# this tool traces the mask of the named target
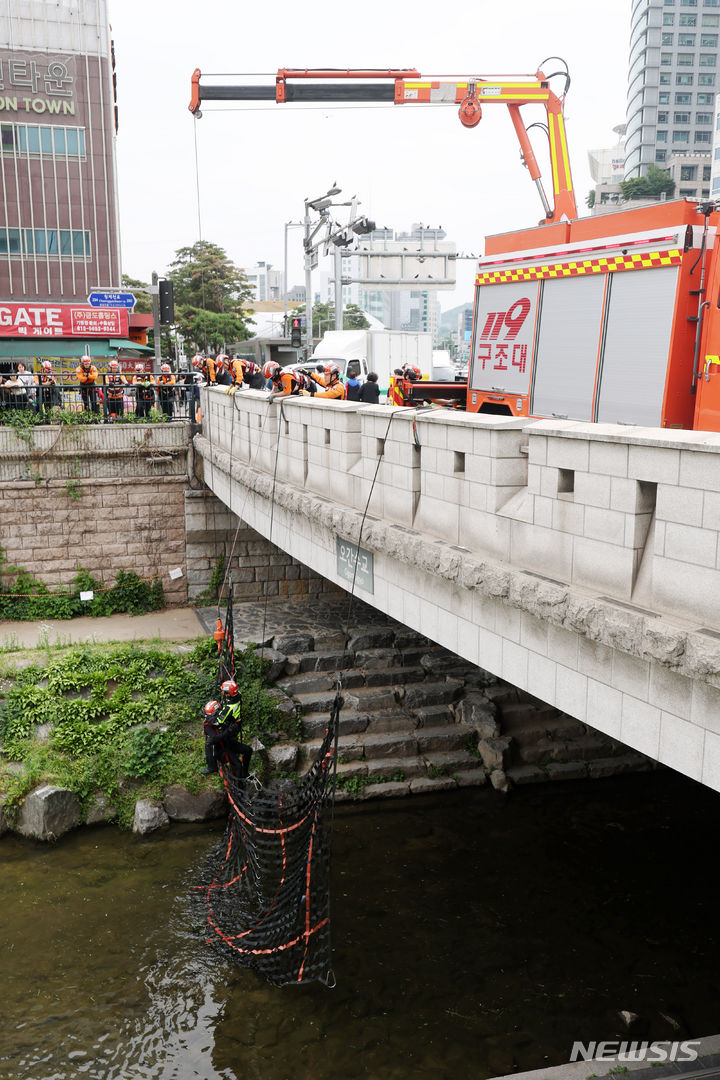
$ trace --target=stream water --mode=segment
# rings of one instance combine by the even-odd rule
[[[275,989],[213,954],[194,925],[189,896],[209,848],[220,838],[221,827],[178,826],[144,840],[109,828],[78,831],[49,846],[7,835],[0,840],[0,1074],[3,1080],[191,1080],[309,1080],[482,1078],[568,1060],[573,1041],[628,1037],[621,1010],[637,1013],[632,1038],[692,1038],[720,1032],[720,950],[717,843],[720,809],[718,795],[666,770],[652,774],[518,789],[507,799],[486,788],[386,803],[337,806],[334,828],[333,885],[334,991],[321,986]]]

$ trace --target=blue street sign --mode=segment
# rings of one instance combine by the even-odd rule
[[[111,307],[130,308],[134,307],[136,300],[132,293],[124,292],[92,292],[88,297],[88,301],[91,306],[107,308]]]

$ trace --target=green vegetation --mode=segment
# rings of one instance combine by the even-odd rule
[[[629,180],[621,181],[620,188],[624,200],[657,197],[664,193],[671,199],[675,189],[675,184],[666,171],[650,163],[646,175]]]
[[[198,348],[224,350],[230,343],[244,340],[251,336],[251,328],[244,307],[252,297],[252,290],[242,270],[236,267],[223,248],[208,241],[199,241],[194,244],[177,250],[168,271],[173,284],[176,324],[186,341],[193,342]]]
[[[201,709],[205,702],[216,695],[217,647],[212,638],[181,654],[171,649],[137,643],[108,646],[85,645],[40,653],[36,664],[17,671],[8,657],[0,669],[0,794],[7,797],[5,808],[10,814],[27,793],[42,782],[70,788],[85,809],[100,791],[115,808],[120,825],[130,827],[137,798],[159,798],[171,784],[182,784],[194,793],[219,781],[200,777],[204,760]],[[275,700],[266,693],[267,664],[251,648],[238,657],[237,678],[243,698],[244,740],[258,736],[266,746],[285,734],[295,736],[296,721],[277,712]],[[8,766],[19,761],[24,767],[19,771]],[[38,726],[45,735],[38,739]]]
[[[22,410],[8,409],[0,410],[0,425],[12,427],[17,437],[26,442],[29,448],[33,449],[33,440],[32,429],[37,426],[58,425],[65,427],[77,427],[103,423],[103,416],[101,412],[97,413],[83,410],[76,411],[57,407],[39,412],[32,408]],[[112,423],[129,424],[166,423],[169,419],[159,410],[153,407],[147,416],[137,419],[134,413],[117,417]]]
[[[68,619],[81,615],[104,616],[119,613],[140,614],[161,609],[165,606],[162,582],[156,577],[149,581],[143,580],[133,571],[119,570],[114,585],[108,586],[97,580],[87,571],[79,567],[71,585],[50,591],[47,586],[22,568],[6,562],[4,551],[0,547],[0,619],[17,620]],[[73,481],[67,484],[69,498],[79,498],[79,489],[72,489]],[[80,592],[94,592],[92,601],[81,601]]]
[[[342,776],[336,777],[335,785],[337,790],[346,792],[354,798],[361,798],[364,794],[367,787],[374,784],[380,784],[394,782],[402,782],[405,778],[404,772],[398,769],[392,775],[370,774],[344,777]]]

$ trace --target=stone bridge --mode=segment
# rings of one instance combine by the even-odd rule
[[[194,438],[206,484],[242,521],[329,580],[351,590],[363,600],[452,651],[592,727],[718,791],[720,783],[720,434],[555,421],[536,421],[441,410],[414,410],[299,398],[269,405],[265,394],[247,390],[231,396],[216,388],[205,388],[202,401],[203,431]]]

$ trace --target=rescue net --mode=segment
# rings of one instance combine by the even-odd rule
[[[208,934],[206,939],[239,965],[250,967],[275,986],[319,981],[332,985],[330,920],[330,833],[323,813],[332,802],[340,702],[339,692],[329,715],[326,733],[312,766],[299,782],[282,781],[276,786],[263,787],[253,775],[243,780],[232,774],[226,764],[218,766],[230,806],[224,838],[209,860],[205,870],[207,884],[196,887],[204,905],[204,920]],[[230,595],[224,637],[221,644],[220,666],[223,676],[234,676],[234,649],[232,623],[232,599]]]

